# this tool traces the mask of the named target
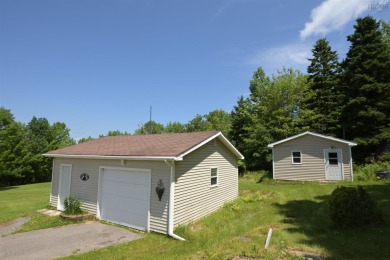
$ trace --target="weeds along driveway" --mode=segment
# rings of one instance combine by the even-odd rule
[[[51,259],[57,257],[65,256],[73,254],[81,254],[93,250],[116,244],[128,242],[142,237],[144,235],[134,233],[125,229],[93,221],[81,224],[74,224],[65,226],[34,231],[0,237],[0,259]]]

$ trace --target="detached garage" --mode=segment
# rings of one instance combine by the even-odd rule
[[[50,204],[60,210],[64,210],[64,201],[67,196],[72,195],[80,199],[83,203],[83,209],[96,213],[97,218],[124,225],[141,230],[165,233],[179,239],[173,232],[174,227],[191,222],[213,212],[225,203],[234,199],[238,196],[238,170],[237,161],[244,158],[239,151],[219,132],[189,133],[121,136],[104,137],[94,140],[49,152],[45,156],[53,158],[52,184],[50,198]]]
[[[351,147],[358,145],[349,141],[308,131],[303,133],[290,137],[268,145],[272,149],[273,163],[273,178],[284,180],[304,180],[327,181],[353,180],[353,171]]]

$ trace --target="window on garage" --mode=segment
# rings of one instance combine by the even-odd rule
[[[211,168],[211,186],[215,186],[218,185],[218,168]]]

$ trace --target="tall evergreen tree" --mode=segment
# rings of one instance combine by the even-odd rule
[[[361,162],[366,158],[378,153],[380,147],[386,140],[390,140],[390,52],[388,52],[378,22],[373,18],[369,16],[357,19],[354,33],[348,36],[347,38],[351,45],[343,63],[343,73],[342,78],[347,99],[346,106],[343,112],[343,122],[346,129],[346,137],[357,142],[358,144],[355,158]]]
[[[338,60],[338,56],[336,51],[332,51],[331,47],[326,39],[322,38],[316,42],[312,50],[313,58],[309,59],[310,63],[307,70],[308,74],[309,87],[305,96],[304,105],[305,109],[309,109],[313,112],[314,116],[308,123],[310,128],[314,131],[319,133],[341,137],[342,137],[342,127],[340,123],[342,108],[344,104],[344,98],[342,90],[339,83],[340,66]]]
[[[229,138],[235,146],[241,153],[246,154],[247,147],[244,142],[248,137],[249,133],[247,127],[251,125],[252,121],[251,120],[250,109],[251,105],[250,101],[242,96],[241,95],[231,113],[231,128],[229,134],[228,133]]]

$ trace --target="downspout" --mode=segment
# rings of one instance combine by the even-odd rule
[[[185,241],[185,239],[173,233],[174,221],[174,202],[175,182],[175,165],[173,159],[170,164],[167,160],[163,161],[171,168],[170,175],[170,189],[169,196],[168,215],[168,235],[172,237],[173,238],[183,241]]]
[[[349,146],[349,150],[350,162],[350,169],[351,179],[352,183],[354,181],[353,170],[353,164],[352,157],[351,146]]]
[[[275,177],[274,175],[275,173],[275,167],[274,152],[274,147],[272,147],[272,177],[274,181]]]
[[[53,158],[52,163],[52,168],[51,183],[50,194],[49,203],[51,207],[52,205],[51,206],[52,200],[53,183],[53,179],[54,181],[53,177],[54,175],[54,171],[55,163],[54,165],[55,158]]]

